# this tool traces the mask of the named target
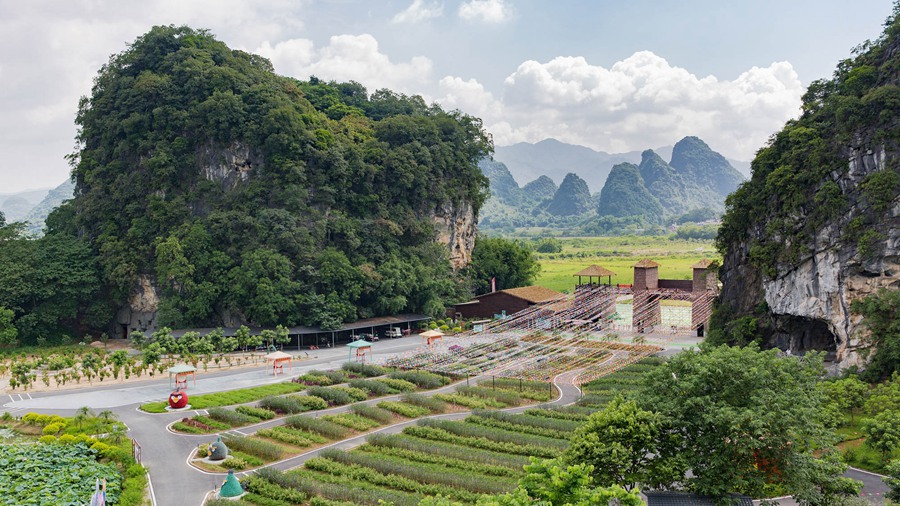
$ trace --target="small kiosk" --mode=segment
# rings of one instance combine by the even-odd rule
[[[442,341],[443,334],[436,330],[428,330],[419,334],[423,339],[424,344],[429,347],[433,345],[438,341]]]
[[[353,362],[353,353],[355,349],[356,362],[364,363],[367,354],[371,354],[371,343],[364,340],[359,340],[352,342],[347,345],[349,350],[348,355],[348,362]]]
[[[290,354],[280,351],[276,351],[266,355],[265,358],[267,363],[267,367],[271,367],[273,375],[284,374],[284,366],[286,362],[292,372],[292,357]]]
[[[172,383],[172,379],[174,374],[175,384],[174,388],[179,388],[185,390],[187,389],[187,381],[188,377],[192,377],[195,388],[196,386],[196,368],[187,364],[178,364],[166,370],[169,374],[170,388],[173,388]]]

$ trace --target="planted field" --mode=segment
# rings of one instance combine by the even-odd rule
[[[641,389],[644,381],[644,375],[649,371],[662,364],[663,360],[653,357],[648,357],[612,373],[589,382],[582,385],[583,396],[576,405],[596,410],[602,408],[617,395],[629,396]]]
[[[340,504],[331,501],[342,501],[363,505],[378,505],[380,500],[402,504],[417,505],[424,497],[439,495],[464,504],[472,504],[486,496],[493,496],[514,490],[531,455],[549,458],[558,457],[568,445],[567,436],[581,422],[552,416],[563,412],[539,407],[530,414],[518,415],[494,412],[479,413],[463,421],[421,420],[418,425],[406,429],[399,435],[369,435],[367,443],[351,451],[325,450],[318,458],[309,459],[302,468],[283,473],[263,469],[247,483],[249,490],[261,498],[257,501],[249,495],[244,498],[247,503],[264,506],[292,494],[305,494],[310,504],[317,504],[316,497],[324,504]]]
[[[534,284],[560,291],[573,291],[575,279],[572,275],[592,264],[600,265],[616,273],[612,283],[633,284],[633,265],[643,258],[650,258],[660,263],[659,276],[666,279],[691,279],[692,272],[690,266],[704,258],[717,259],[718,255],[712,241],[696,241],[672,240],[662,237],[646,237],[623,236],[619,237],[585,238],[561,238],[563,249],[562,253],[544,254],[537,254],[541,269]]]

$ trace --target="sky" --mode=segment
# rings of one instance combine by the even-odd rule
[[[370,92],[386,87],[480,117],[498,146],[553,138],[611,153],[671,145],[686,135],[695,135],[729,158],[748,160],[785,121],[797,116],[803,90],[813,80],[830,77],[837,62],[851,55],[851,49],[864,41],[877,38],[892,7],[892,0],[854,0],[852,7],[842,0],[372,0],[57,0],[0,0],[0,172],[0,194],[56,186],[70,175],[65,156],[74,150],[76,130],[74,121],[80,97],[90,95],[93,77],[106,61],[155,25],[184,25],[207,29],[231,47],[269,57],[277,73],[305,80],[311,75],[327,80],[361,82]]]

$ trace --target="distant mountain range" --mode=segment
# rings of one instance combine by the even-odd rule
[[[642,160],[642,151],[634,151],[612,154],[578,145],[568,144],[551,138],[535,143],[519,143],[508,146],[499,146],[495,148],[494,160],[505,164],[515,180],[522,184],[532,181],[543,175],[547,176],[560,185],[566,174],[573,172],[586,181],[591,192],[600,192],[613,166],[624,162],[639,164]],[[750,175],[750,162],[734,160],[725,159],[747,179]],[[672,158],[673,146],[663,146],[652,150],[667,161]]]
[[[4,215],[7,223],[18,221],[26,222],[28,231],[37,235],[41,234],[44,228],[45,221],[50,212],[65,201],[73,197],[74,185],[70,180],[67,180],[54,189],[32,190],[21,192],[0,195],[0,210]]]
[[[545,227],[549,226],[580,227],[585,231],[603,233],[607,229],[656,227],[685,215],[691,216],[691,221],[717,217],[724,209],[724,200],[746,177],[727,159],[696,137],[686,137],[670,148],[637,152],[609,154],[549,139],[535,144],[521,144],[498,148],[494,160],[483,160],[480,167],[490,181],[491,197],[482,209],[481,226],[485,228]],[[529,182],[523,187],[518,186],[516,172],[512,167],[517,167],[518,175]],[[557,188],[554,179],[563,181]],[[591,189],[600,191],[591,195]]]

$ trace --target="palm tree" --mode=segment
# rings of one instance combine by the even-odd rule
[[[75,419],[78,424],[79,429],[81,428],[83,423],[86,419],[92,415],[90,408],[86,406],[83,406],[77,409]]]

